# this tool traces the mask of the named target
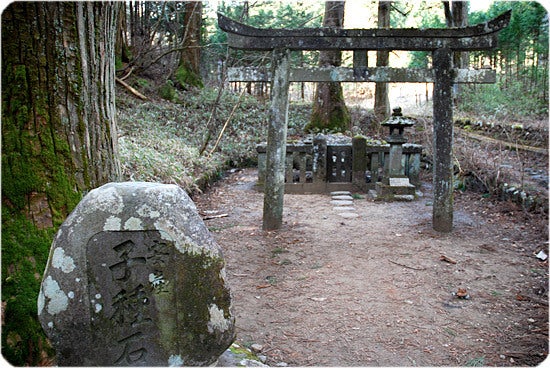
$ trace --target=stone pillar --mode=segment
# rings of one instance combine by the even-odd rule
[[[272,76],[271,106],[269,113],[269,119],[267,145],[266,160],[266,172],[264,194],[263,221],[263,230],[274,230],[279,229],[282,225],[283,205],[285,181],[286,138],[287,132],[289,75],[290,71],[289,51],[285,49],[274,49],[272,56]]]
[[[257,182],[258,186],[263,186],[265,182],[266,160],[266,147],[261,145],[258,145],[256,149],[258,154],[258,180]]]
[[[442,232],[451,232],[453,221],[453,181],[452,158],[453,131],[452,100],[452,87],[453,83],[452,72],[452,51],[445,48],[443,49],[438,49],[433,52],[433,62],[435,78],[433,97],[433,117],[434,121],[433,144],[434,158],[433,181],[434,191],[433,214],[433,229]]]
[[[365,175],[367,168],[366,138],[362,136],[357,136],[352,139],[352,181],[355,185],[364,190],[366,189]]]
[[[313,139],[314,161],[314,165],[313,182],[324,182],[328,181],[327,176],[327,143],[325,137],[319,135]]]
[[[402,164],[403,151],[402,147],[402,143],[394,143],[393,140],[390,144],[389,162],[388,169],[388,177],[404,177],[404,168]]]

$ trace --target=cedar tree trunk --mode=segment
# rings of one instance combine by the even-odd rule
[[[2,203],[18,211],[23,211],[39,226],[50,226],[64,218],[79,200],[82,192],[120,178],[120,167],[117,155],[117,139],[115,115],[115,71],[114,52],[118,3],[96,2],[16,2],[9,5],[2,15]],[[34,206],[41,206],[45,213],[37,214]]]
[[[183,48],[180,57],[180,62],[175,74],[176,80],[183,86],[189,85],[199,87],[203,86],[202,80],[200,74],[200,64],[201,50],[200,46],[202,22],[202,1],[185,1],[184,21]]]
[[[313,106],[310,121],[305,128],[306,131],[321,131],[326,130],[336,132],[342,132],[349,128],[351,122],[351,118],[348,110],[345,104],[342,88],[340,82],[325,82],[323,83],[317,83],[317,87],[314,96]],[[323,22],[323,27],[342,28],[344,19],[344,13],[345,1],[327,1],[325,4],[325,12]],[[320,51],[319,56],[319,66],[323,67],[330,66],[341,66],[341,51]]]
[[[115,115],[115,70],[114,53],[118,7],[120,3],[96,2],[13,2],[2,12],[2,277],[2,355],[12,364],[17,366],[53,365],[49,348],[37,318],[37,301],[41,274],[45,268],[54,231],[78,202],[84,192],[100,185],[120,178],[120,169],[117,154],[117,137]]]
[[[389,83],[377,82],[375,85],[375,95],[374,112],[378,121],[382,121],[390,116],[390,106],[388,94],[389,90]],[[378,0],[378,28],[390,28],[390,11],[391,1],[382,1]],[[389,65],[389,51],[384,50],[380,51],[377,51],[377,58],[376,67],[385,67]]]

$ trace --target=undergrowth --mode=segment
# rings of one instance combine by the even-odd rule
[[[189,193],[200,191],[202,185],[220,176],[224,169],[231,167],[253,166],[257,163],[256,145],[266,138],[269,102],[245,95],[240,98],[238,94],[228,91],[224,91],[221,98],[217,99],[218,90],[214,88],[205,88],[200,90],[178,91],[172,102],[159,99],[154,101],[144,102],[122,92],[117,95],[117,116],[119,140],[119,151],[124,179],[132,181],[145,181],[177,184]],[[307,121],[310,107],[306,105],[293,105],[289,114],[289,132],[300,132]],[[223,127],[227,122],[227,126],[216,145]],[[202,154],[200,149],[208,142]],[[232,117],[231,112],[237,104]]]
[[[532,91],[528,91],[519,83],[510,83],[505,89],[500,84],[485,84],[481,85],[465,86],[462,93],[459,106],[462,111],[475,114],[489,119],[504,120],[522,120],[526,117],[535,116],[547,118],[548,114],[548,101],[540,98],[533,98]]]

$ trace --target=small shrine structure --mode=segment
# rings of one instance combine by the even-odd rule
[[[272,51],[271,71],[267,72],[264,68],[237,68],[228,70],[228,80],[233,81],[271,82],[271,97],[266,154],[263,219],[263,228],[268,231],[282,227],[283,204],[285,181],[286,144],[288,104],[288,91],[290,82],[434,82],[433,109],[434,128],[433,135],[434,166],[433,173],[434,194],[432,226],[436,231],[451,232],[453,221],[453,175],[452,152],[453,133],[452,90],[454,83],[495,83],[497,74],[492,70],[457,69],[453,67],[452,58],[453,52],[495,49],[497,45],[498,32],[508,25],[511,15],[509,11],[490,21],[469,27],[437,29],[344,29],[326,28],[280,29],[260,29],[237,22],[218,13],[218,25],[228,34],[228,47],[245,50]],[[367,50],[384,50],[431,51],[433,69],[404,69],[384,67],[368,68],[366,62]],[[290,68],[290,50],[353,50],[354,68],[331,67],[319,68]]]

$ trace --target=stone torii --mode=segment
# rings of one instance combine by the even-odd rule
[[[433,132],[434,194],[432,227],[439,232],[452,232],[453,216],[453,182],[452,148],[453,138],[452,88],[454,83],[493,83],[497,80],[495,71],[486,69],[474,70],[453,68],[452,57],[454,51],[490,50],[497,47],[498,32],[508,25],[511,15],[509,11],[490,21],[470,27],[438,29],[345,29],[323,28],[288,29],[260,29],[237,22],[218,13],[218,23],[221,29],[227,33],[229,48],[263,51],[272,51],[271,72],[258,68],[229,68],[228,79],[232,81],[271,81],[272,85],[267,144],[266,176],[264,193],[263,226],[265,230],[279,229],[282,225],[289,83],[301,81],[320,82],[434,82],[433,109],[434,128]],[[432,51],[433,69],[402,69],[385,67],[367,68],[365,55],[368,50]],[[354,51],[353,68],[334,67],[322,68],[290,68],[290,50],[350,50]]]

